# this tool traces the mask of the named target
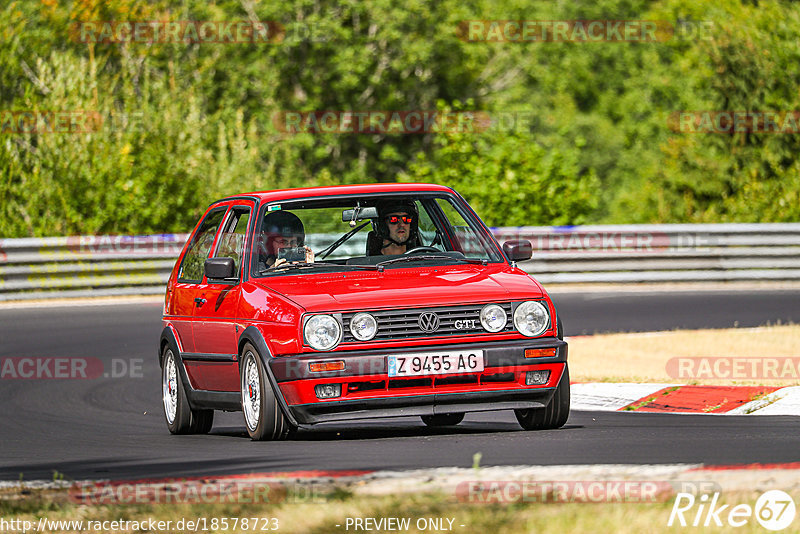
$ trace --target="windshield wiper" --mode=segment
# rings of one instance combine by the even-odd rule
[[[437,260],[448,260],[484,266],[488,264],[488,260],[445,255],[443,254],[423,254],[419,255],[402,256],[383,261],[375,265],[367,264],[342,264],[318,262],[309,263],[305,262],[290,263],[286,263],[276,267],[261,270],[258,274],[265,274],[274,273],[287,270],[300,270],[306,268],[310,268],[323,266],[328,268],[376,271],[382,272],[385,266],[390,264],[407,262]]]
[[[367,270],[372,271],[379,270],[376,265],[340,264],[332,263],[314,262],[312,263],[302,262],[296,263],[288,263],[275,267],[261,270],[258,274],[267,274],[287,270],[299,270],[303,268],[308,268],[318,266],[322,266],[330,268],[351,268],[355,270]]]
[[[488,264],[488,260],[482,259],[476,259],[461,257],[457,257],[445,255],[427,254],[429,255],[419,255],[403,256],[381,262],[376,265],[379,271],[382,271],[385,266],[389,264],[415,261],[436,260],[448,260],[459,261],[471,264],[479,264],[484,266]]]
[[[259,274],[264,274],[272,272],[277,272],[283,270],[297,270],[306,267],[313,267],[317,265],[328,265],[330,264],[319,263],[298,262],[294,263],[285,263],[280,265],[276,267],[272,267],[259,271]]]
[[[337,249],[341,245],[348,240],[359,231],[366,226],[372,222],[368,221],[361,225],[351,230],[347,233],[342,236],[335,242],[325,249],[319,252],[320,259],[324,259]]]

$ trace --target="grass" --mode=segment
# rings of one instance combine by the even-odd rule
[[[612,532],[618,533],[681,532],[694,527],[666,526],[675,499],[644,503],[581,503],[569,502],[551,503],[533,502],[502,504],[483,504],[458,502],[453,495],[440,492],[399,493],[389,496],[359,496],[346,491],[321,502],[268,504],[119,505],[115,506],[79,505],[70,502],[57,492],[48,491],[10,498],[0,498],[0,514],[4,520],[15,519],[37,521],[42,515],[49,520],[111,521],[119,519],[133,521],[195,519],[205,517],[208,526],[212,518],[259,518],[259,533],[263,518],[277,519],[278,532],[323,534],[334,532],[354,532],[353,526],[346,528],[348,518],[410,518],[410,528],[404,532],[430,532],[435,530],[418,528],[417,521],[428,519],[452,520],[452,532],[474,533],[534,532],[543,531],[579,533]],[[723,493],[719,504],[755,504],[758,493]],[[735,530],[742,533],[765,532],[753,517],[747,525]],[[730,527],[723,528],[701,528],[705,532],[728,532]],[[695,517],[696,507],[684,515],[690,524]],[[225,530],[219,527],[218,532],[245,532],[241,528]],[[800,491],[791,494],[797,503]],[[388,530],[375,529],[371,532],[384,532]]]
[[[752,358],[800,358],[800,325],[781,325],[745,329],[685,330],[640,334],[603,334],[569,339],[569,360],[572,380],[578,382],[646,382],[683,383],[713,385],[766,385],[781,386],[800,385],[800,379],[790,377],[783,379],[724,379],[708,378],[701,373],[695,380],[669,375],[666,364],[672,358],[729,357]]]

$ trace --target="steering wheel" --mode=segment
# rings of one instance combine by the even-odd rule
[[[441,253],[442,251],[434,247],[428,246],[419,246],[407,251],[404,253],[405,255],[412,254],[418,252],[434,252]]]

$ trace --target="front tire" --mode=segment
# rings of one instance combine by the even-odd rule
[[[214,410],[192,410],[191,433],[200,434],[208,434],[213,426]]]
[[[256,350],[251,344],[247,343],[243,349],[241,361],[241,389],[242,409],[248,433],[253,440],[284,440],[290,431],[290,427],[279,405],[272,389],[268,384],[266,374],[261,359]]]
[[[422,421],[428,426],[432,427],[453,426],[457,425],[464,420],[465,413],[446,413],[448,414],[425,415],[421,417]]]
[[[569,416],[570,406],[570,394],[569,373],[567,364],[565,364],[564,371],[557,387],[554,395],[549,403],[543,408],[514,410],[516,418],[524,430],[535,430],[554,429],[562,427],[566,422]]]
[[[167,346],[163,350],[162,381],[162,395],[165,417],[169,431],[173,434],[186,434],[191,432],[192,415],[180,376],[177,361],[171,348]]]

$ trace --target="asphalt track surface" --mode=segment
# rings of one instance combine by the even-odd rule
[[[245,433],[241,413],[218,413],[210,436],[171,436],[165,426],[160,399],[160,373],[155,355],[162,308],[156,304],[137,303],[117,305],[18,309],[0,309],[0,357],[39,356],[91,356],[108,364],[114,359],[142,364],[133,376],[72,380],[0,380],[0,480],[51,479],[55,470],[69,479],[118,479],[307,470],[396,470],[446,466],[471,467],[474,453],[482,453],[481,465],[511,465],[703,463],[708,465],[800,462],[800,417],[678,415],[573,411],[564,429],[539,432],[520,431],[512,412],[469,414],[460,426],[449,429],[428,429],[416,418],[384,419],[347,424],[325,424],[302,429],[284,442],[251,442]],[[745,327],[780,322],[800,322],[800,291],[786,291],[681,293],[557,294],[553,297],[564,319],[567,336],[610,331],[666,330],[681,327]]]

